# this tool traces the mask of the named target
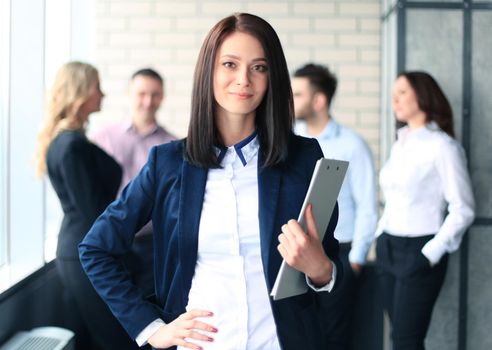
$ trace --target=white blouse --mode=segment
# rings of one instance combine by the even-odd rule
[[[212,335],[214,342],[205,342],[190,340],[208,350],[239,349],[280,349],[262,265],[261,259],[258,211],[257,155],[259,147],[257,137],[236,152],[235,147],[229,147],[222,158],[222,169],[209,169],[205,191],[200,223],[197,261],[191,287],[187,309],[201,309],[213,311],[215,316],[201,319],[219,329],[217,333]]]
[[[258,160],[259,142],[255,133],[234,146],[222,149],[217,155],[222,168],[208,170],[208,175],[206,184],[199,228],[197,260],[186,309],[202,309],[214,312],[213,317],[196,318],[217,328],[218,332],[209,335],[215,338],[213,342],[187,339],[207,350],[255,350],[259,349],[280,350],[279,343],[262,265],[261,254],[258,209]],[[148,339],[164,322],[158,318],[147,326],[138,336],[136,340],[141,347]],[[320,292],[331,291],[336,280],[336,267],[333,263],[332,278],[328,284],[319,288],[315,287],[306,276],[306,283],[314,290]],[[177,349],[184,350],[183,346]]]
[[[469,176],[466,166],[466,157],[460,144],[440,129],[436,123],[432,122],[414,131],[405,126],[398,131],[398,138],[392,148],[390,157],[380,172],[380,183],[385,199],[385,207],[377,229],[377,236],[384,231],[395,236],[413,237],[436,234],[423,248],[422,252],[434,266],[446,252],[450,253],[458,249],[463,235],[469,225],[473,222],[475,205]]]

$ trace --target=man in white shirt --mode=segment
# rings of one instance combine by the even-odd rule
[[[357,286],[357,279],[366,260],[366,256],[373,239],[377,220],[375,173],[372,154],[366,142],[353,131],[337,123],[330,114],[330,105],[337,86],[337,79],[326,67],[314,64],[308,64],[295,71],[292,81],[296,119],[296,133],[302,136],[317,138],[325,157],[349,161],[349,168],[338,198],[339,210],[339,219],[334,237],[340,241],[340,256],[344,269],[344,277],[337,291],[326,295],[324,307],[329,311],[322,325],[329,349],[347,349],[350,337],[351,321]]]

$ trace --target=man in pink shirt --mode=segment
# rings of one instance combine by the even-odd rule
[[[131,119],[120,122],[99,130],[90,136],[92,140],[114,158],[121,166],[123,170],[123,176],[119,192],[135,177],[146,162],[151,148],[156,145],[168,142],[176,138],[157,123],[156,114],[164,98],[164,83],[162,77],[154,69],[146,68],[137,71],[132,76],[129,88],[129,99],[131,111]],[[153,293],[153,262],[152,227],[149,222],[135,237],[132,254],[124,259],[136,283],[148,294]]]

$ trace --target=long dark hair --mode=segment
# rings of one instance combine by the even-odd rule
[[[279,163],[287,157],[288,141],[294,119],[292,93],[287,65],[280,41],[274,29],[263,19],[255,15],[239,12],[223,19],[214,26],[207,35],[201,48],[195,70],[190,121],[186,143],[186,157],[192,163],[199,166],[216,168],[220,166],[214,151],[214,145],[222,144],[222,140],[215,123],[215,101],[213,87],[213,80],[215,59],[219,48],[226,37],[235,32],[240,32],[250,34],[260,42],[265,53],[268,66],[268,87],[264,97],[256,111],[256,125],[265,166],[272,166]]]
[[[453,113],[449,102],[439,85],[431,75],[422,71],[407,71],[399,74],[398,77],[405,77],[414,90],[417,97],[417,101],[420,109],[425,113],[427,123],[433,121],[437,123],[440,128],[450,136],[454,138],[455,136],[453,122]]]

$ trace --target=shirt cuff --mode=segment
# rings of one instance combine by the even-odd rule
[[[348,256],[348,259],[350,263],[355,263],[361,265],[365,265],[367,257],[367,250],[362,247],[358,246],[352,246]]]
[[[332,261],[332,267],[333,265],[332,272],[332,277],[330,281],[325,285],[319,288],[314,285],[310,280],[306,274],[305,276],[307,285],[312,289],[317,292],[322,292],[326,291],[327,292],[331,292],[334,286],[337,272],[336,266]]]
[[[148,340],[161,326],[165,325],[165,322],[161,319],[156,319],[145,328],[139,333],[135,340],[139,347],[143,346],[147,344]]]
[[[436,239],[438,237],[434,237],[434,238],[427,242],[422,249],[422,253],[430,262],[431,266],[433,266],[437,264],[445,253],[446,253],[446,246]]]

